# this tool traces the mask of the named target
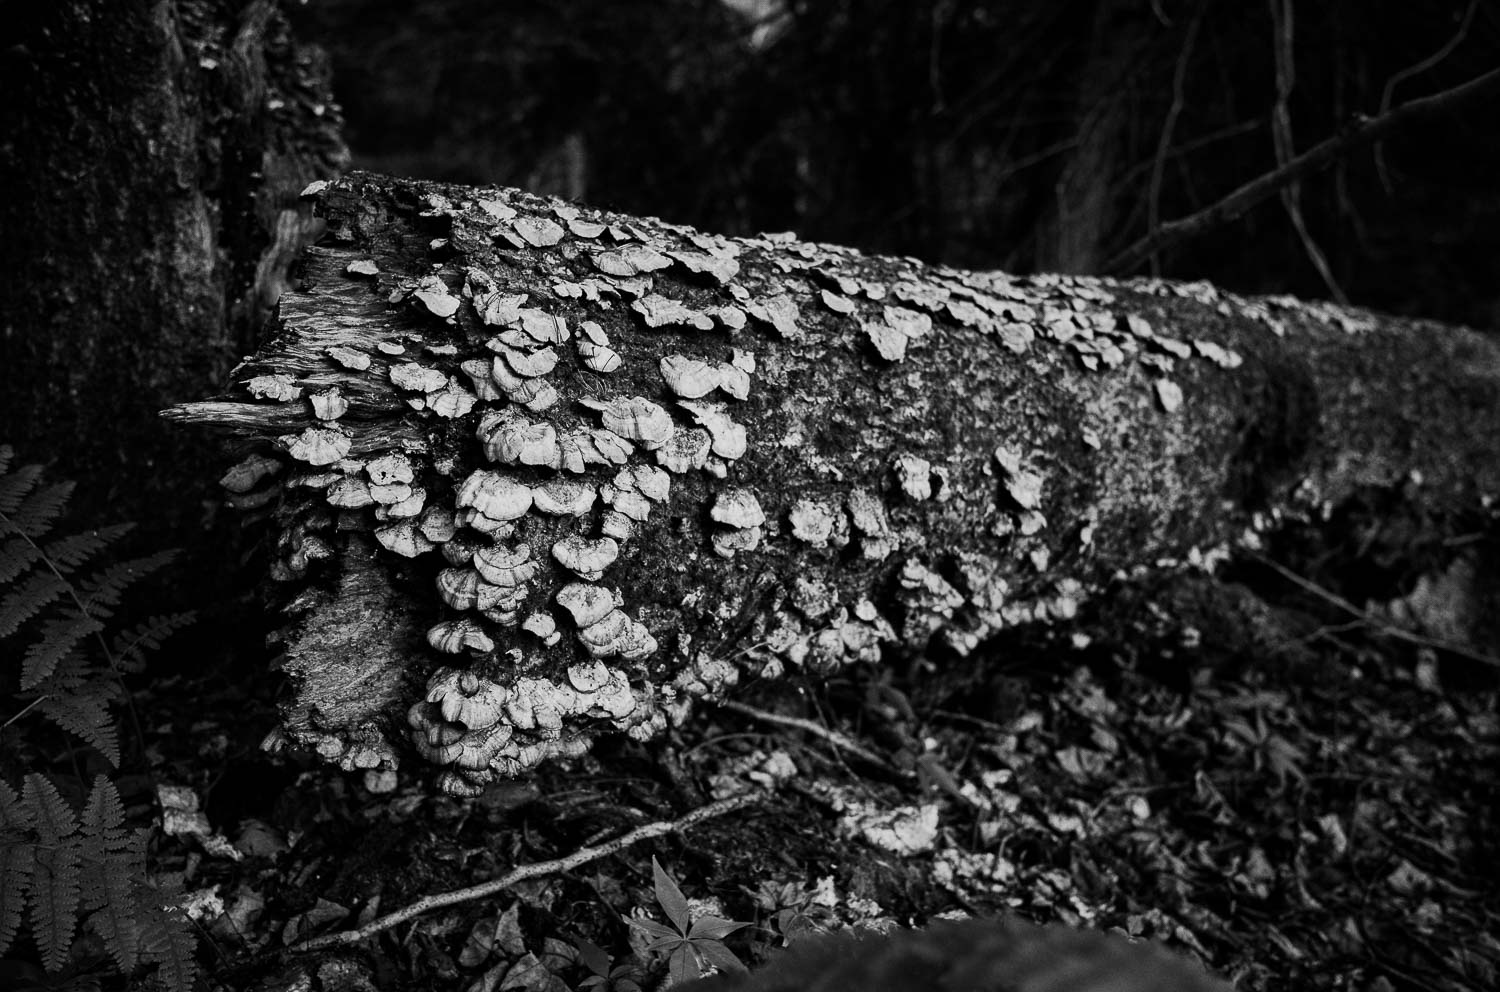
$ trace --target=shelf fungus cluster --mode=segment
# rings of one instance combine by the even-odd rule
[[[322,725],[319,751],[346,765],[388,773],[405,749],[442,768],[442,788],[465,794],[552,757],[577,755],[604,730],[651,737],[699,697],[724,692],[747,667],[762,675],[797,666],[820,673],[939,635],[963,652],[1008,623],[1061,614],[1063,582],[1035,578],[1067,536],[1047,523],[1063,477],[1078,491],[1093,472],[1130,468],[1110,432],[1111,416],[1161,417],[1195,395],[1175,383],[1193,361],[1227,374],[1245,360],[1222,342],[1177,340],[1114,305],[1116,285],[1098,280],[952,272],[777,236],[728,240],[646,219],[600,214],[514,192],[477,191],[354,177],[322,190],[330,233],[305,259],[303,286],[282,299],[280,333],[237,373],[233,402],[190,404],[182,418],[232,423],[259,445],[221,480],[234,506],[267,513],[277,525],[272,576],[294,588],[287,654],[342,665],[290,726]],[[342,725],[335,696],[367,675],[348,655],[378,644],[388,654],[399,625],[348,632],[335,659],[315,630],[334,604],[372,594],[345,566],[364,547],[406,598],[413,644],[400,646],[402,668]],[[1081,397],[1063,416],[1009,413],[1041,409],[1028,390]],[[937,384],[957,367],[998,392],[975,396]],[[389,705],[413,672],[426,681],[421,699]],[[384,751],[369,741],[403,712],[406,727]],[[756,651],[717,650],[735,636],[765,645]],[[1095,554],[1109,514],[1101,510],[1090,530]],[[1027,449],[1000,438],[1032,436],[1053,446]],[[340,733],[360,745],[342,751],[320,743]],[[1070,463],[1049,454],[1067,441]],[[359,610],[336,614],[358,627]]]

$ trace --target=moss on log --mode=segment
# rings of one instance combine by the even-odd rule
[[[1113,574],[1175,561],[1209,560],[1281,514],[1315,512],[1364,486],[1418,477],[1434,501],[1455,506],[1500,484],[1500,348],[1471,331],[1287,299],[1241,299],[1200,284],[963,272],[776,236],[730,239],[501,189],[473,189],[355,175],[314,191],[328,234],[303,258],[298,285],[282,299],[274,336],[235,372],[228,396],[167,411],[173,419],[224,428],[247,456],[225,479],[231,502],[275,521],[274,577],[285,587],[284,667],[296,687],[282,721],[287,738],[381,782],[411,749],[443,768],[441,786],[460,794],[585,747],[601,731],[648,737],[683,716],[693,699],[795,668],[821,674],[889,650],[967,652],[1010,625],[1066,619]]]

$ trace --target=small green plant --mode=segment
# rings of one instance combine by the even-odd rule
[[[710,915],[692,920],[688,903],[677,884],[653,856],[654,885],[657,902],[670,921],[671,927],[649,920],[632,919],[629,923],[652,938],[646,951],[667,955],[669,982],[673,986],[702,976],[706,964],[725,971],[747,971],[746,967],[723,942],[723,938],[749,924],[729,921]]]
[[[578,961],[591,973],[579,983],[579,989],[588,989],[594,992],[643,992],[638,980],[639,968],[631,962],[615,963],[609,953],[596,944],[582,937],[574,937],[573,944],[578,953]]]
[[[794,882],[779,883],[767,881],[761,883],[760,889],[752,894],[757,908],[768,916],[771,927],[780,937],[781,945],[788,946],[799,940],[832,932],[838,924],[837,917],[829,907],[817,902],[818,890],[805,888]]]
[[[122,596],[137,580],[171,561],[171,551],[132,560],[94,564],[101,554],[130,529],[126,524],[59,537],[51,533],[73,490],[72,482],[43,484],[41,466],[27,465],[10,472],[13,449],[0,445],[0,658],[20,660],[19,673],[9,663],[0,668],[16,711],[0,727],[7,728],[29,714],[37,714],[95,750],[112,767],[121,761],[119,733],[111,705],[129,702],[121,676],[141,667],[145,654],[193,619],[185,613],[155,617],[110,637],[108,622]],[[127,830],[120,792],[107,777],[95,777],[81,811],[75,809],[44,774],[28,768],[19,792],[0,778],[0,956],[9,950],[26,919],[43,968],[55,976],[72,966],[79,922],[100,939],[114,965],[127,976],[143,966],[156,965],[156,978],[172,990],[190,990],[195,976],[194,941],[183,916],[165,907],[170,898],[149,882],[145,857],[147,831]],[[24,652],[11,649],[28,639]],[[24,753],[11,762],[34,760]]]
[[[1285,787],[1288,777],[1302,782],[1305,777],[1301,766],[1306,757],[1303,751],[1269,724],[1264,713],[1268,705],[1275,705],[1278,701],[1264,698],[1265,694],[1255,693],[1244,693],[1226,700],[1227,704],[1237,709],[1253,711],[1250,717],[1225,716],[1222,720],[1228,742],[1250,752],[1255,772],[1268,770],[1276,776],[1279,787]]]

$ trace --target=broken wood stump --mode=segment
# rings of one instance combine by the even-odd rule
[[[965,272],[773,235],[733,239],[501,189],[459,187],[357,174],[310,188],[328,232],[305,256],[263,347],[235,371],[228,395],[167,410],[170,419],[223,429],[245,457],[222,479],[231,504],[268,517],[276,532],[271,576],[284,591],[280,666],[293,685],[280,736],[387,787],[412,752],[439,768],[442,789],[464,795],[556,756],[578,755],[605,731],[646,739],[747,676],[822,675],[891,650],[968,652],[1009,626],[1066,619],[1117,573],[1211,561],[1288,514],[1316,514],[1365,486],[1417,480],[1436,505],[1465,506],[1500,487],[1500,347],[1473,331],[1284,298],[1244,299],[1202,284]]]

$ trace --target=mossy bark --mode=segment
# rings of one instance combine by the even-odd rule
[[[1066,618],[1114,574],[1214,556],[1285,514],[1315,514],[1361,489],[1417,476],[1432,505],[1454,508],[1500,488],[1500,347],[1472,331],[1287,299],[1241,299],[1200,284],[968,273],[781,238],[721,239],[649,219],[602,214],[510,190],[460,188],[355,174],[318,194],[328,233],[306,256],[268,344],[235,372],[226,397],[172,409],[173,419],[225,427],[242,447],[292,464],[231,496],[276,521],[276,576],[286,582],[285,660],[296,690],[284,713],[290,737],[351,768],[389,769],[414,740],[457,792],[580,748],[612,728],[645,737],[682,715],[690,699],[799,666],[820,674],[888,650],[970,650],[1009,626]],[[585,577],[551,551],[560,540],[614,535],[619,556]],[[568,587],[617,591],[614,627],[566,606]],[[512,562],[524,543],[532,561],[514,586],[479,565],[472,550],[501,548]],[[622,465],[568,454],[608,429],[633,441]],[[527,505],[475,514],[475,476]],[[386,471],[372,461],[401,451],[413,477],[373,497]],[[603,330],[620,367],[597,372],[597,345],[582,329]],[[562,479],[587,487],[582,508],[556,509]],[[711,417],[679,400],[713,383]],[[672,470],[665,497],[640,480],[659,464]],[[451,592],[462,575],[480,587],[480,603]],[[549,334],[556,368],[534,373]],[[646,506],[646,519],[622,525],[620,510]],[[745,429],[740,451],[720,416]],[[534,399],[541,382],[557,394],[550,406]],[[330,389],[348,409],[328,417]]]
[[[312,217],[298,210],[297,192],[312,179],[332,175],[347,159],[324,72],[316,54],[293,44],[276,0],[150,2],[146,0],[64,0],[26,5],[7,21],[11,32],[1,64],[0,223],[5,280],[0,285],[0,364],[7,377],[0,399],[0,436],[30,457],[51,459],[80,485],[75,510],[89,520],[137,519],[153,543],[181,542],[198,524],[203,508],[192,494],[210,450],[199,439],[162,430],[154,414],[163,404],[221,381],[237,357],[250,349]]]

